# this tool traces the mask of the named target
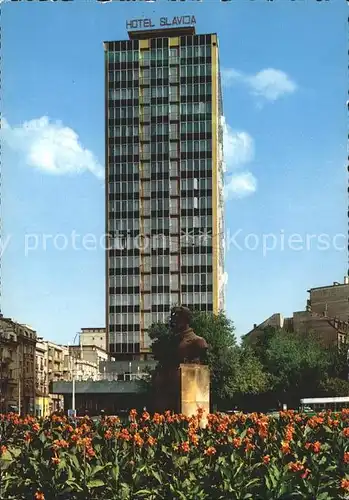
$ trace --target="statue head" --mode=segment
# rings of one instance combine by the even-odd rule
[[[191,312],[188,308],[181,306],[177,306],[172,308],[170,318],[170,327],[175,333],[179,333],[184,331],[188,329],[192,317]]]

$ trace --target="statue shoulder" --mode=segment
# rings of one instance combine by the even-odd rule
[[[195,344],[199,347],[205,349],[209,348],[208,347],[208,345],[206,341],[203,337],[197,336],[195,340]]]

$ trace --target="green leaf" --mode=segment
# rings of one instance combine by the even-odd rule
[[[112,475],[114,480],[117,481],[118,481],[119,477],[119,474],[120,470],[118,465],[116,464],[112,467],[111,472]]]
[[[157,471],[153,470],[152,469],[152,474],[155,479],[157,479],[157,481],[161,484],[162,484],[162,480],[159,473]]]
[[[90,488],[95,488],[100,487],[105,485],[105,482],[99,479],[96,479],[92,480],[87,483],[87,487]]]
[[[10,452],[8,451],[10,450],[6,450],[6,452],[1,455],[0,464],[1,462],[1,461],[12,462],[13,460],[13,458]]]
[[[328,500],[330,497],[328,493],[327,492],[323,492],[318,494],[317,493],[316,500]]]
[[[106,469],[108,466],[108,464],[104,465],[98,465],[93,468],[91,472],[91,476],[93,477],[94,476],[99,472]]]
[[[76,469],[80,470],[81,468],[81,466],[75,454],[71,454],[70,457],[71,460]]]

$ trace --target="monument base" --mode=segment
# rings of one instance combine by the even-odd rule
[[[206,425],[206,417],[210,410],[210,373],[208,365],[192,364],[181,364],[179,368],[180,396],[180,405],[179,412],[189,417],[196,415],[199,408],[203,410],[204,414],[202,424]]]

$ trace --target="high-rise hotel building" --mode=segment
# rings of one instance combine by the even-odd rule
[[[150,345],[148,330],[152,323],[167,321],[172,305],[185,305],[192,309],[217,312],[224,307],[224,227],[222,125],[222,99],[220,79],[218,41],[216,34],[196,34],[193,27],[130,31],[128,40],[105,42],[106,168],[106,231],[110,236],[106,257],[107,350],[118,360],[147,359]]]

